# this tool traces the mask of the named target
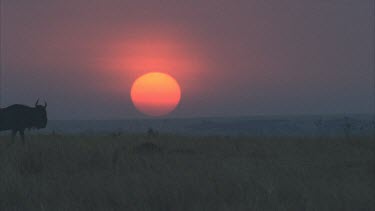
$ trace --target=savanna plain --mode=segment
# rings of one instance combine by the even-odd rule
[[[247,210],[267,210],[310,211],[355,210],[360,211],[375,210],[375,162],[374,158],[375,144],[372,138],[353,137],[347,138],[303,137],[297,138],[275,137],[183,136],[163,134],[150,136],[143,134],[64,135],[58,134],[28,136],[24,146],[19,139],[13,143],[5,133],[0,138],[0,210],[123,210],[151,211]]]

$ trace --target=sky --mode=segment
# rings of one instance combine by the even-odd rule
[[[120,119],[145,117],[136,110],[131,102],[130,91],[133,82],[143,74],[154,71],[168,73],[178,81],[181,87],[181,101],[177,108],[168,117],[189,117],[275,115],[290,115],[372,113],[374,108],[374,4],[372,0],[234,0],[193,0],[189,1],[165,0],[32,0],[2,0],[2,49],[1,107],[16,104],[33,105],[37,98],[48,101],[49,119]]]

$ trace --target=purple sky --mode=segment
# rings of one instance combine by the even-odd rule
[[[374,107],[374,63],[373,48],[374,4],[372,0],[240,0],[234,1],[222,0],[168,1],[140,0],[136,1],[114,0],[2,0],[2,65],[3,69],[2,86],[2,106],[19,103],[32,105],[38,97],[49,102],[49,115],[51,119],[103,119],[143,117],[132,105],[129,95],[131,84],[141,74],[151,71],[167,72],[178,80],[182,89],[182,101],[170,117],[313,114],[370,113]]]

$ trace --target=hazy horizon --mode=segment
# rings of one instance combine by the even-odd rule
[[[267,114],[245,115],[211,116],[181,116],[183,117],[173,116],[169,115],[160,117],[152,117],[144,115],[133,117],[116,118],[108,119],[94,119],[96,118],[88,119],[69,119],[65,118],[57,119],[53,119],[49,118],[49,120],[54,121],[120,121],[137,120],[141,120],[152,121],[154,120],[159,121],[168,120],[172,120],[197,119],[195,120],[204,119],[246,119],[270,119],[268,120],[277,119],[283,119],[285,120],[289,118],[302,118],[313,119],[318,118],[323,119],[328,118],[346,118],[344,117],[353,118],[361,118],[365,117],[370,119],[375,117],[375,114],[371,113],[333,113],[329,114]]]

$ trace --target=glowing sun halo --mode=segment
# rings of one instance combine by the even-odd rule
[[[138,110],[143,113],[147,115],[154,116],[162,116],[167,114],[174,110],[178,104],[180,100],[181,96],[181,91],[180,87],[178,83],[174,78],[167,74],[158,72],[152,72],[143,75],[136,79],[132,86],[131,91],[131,98],[133,103]]]

